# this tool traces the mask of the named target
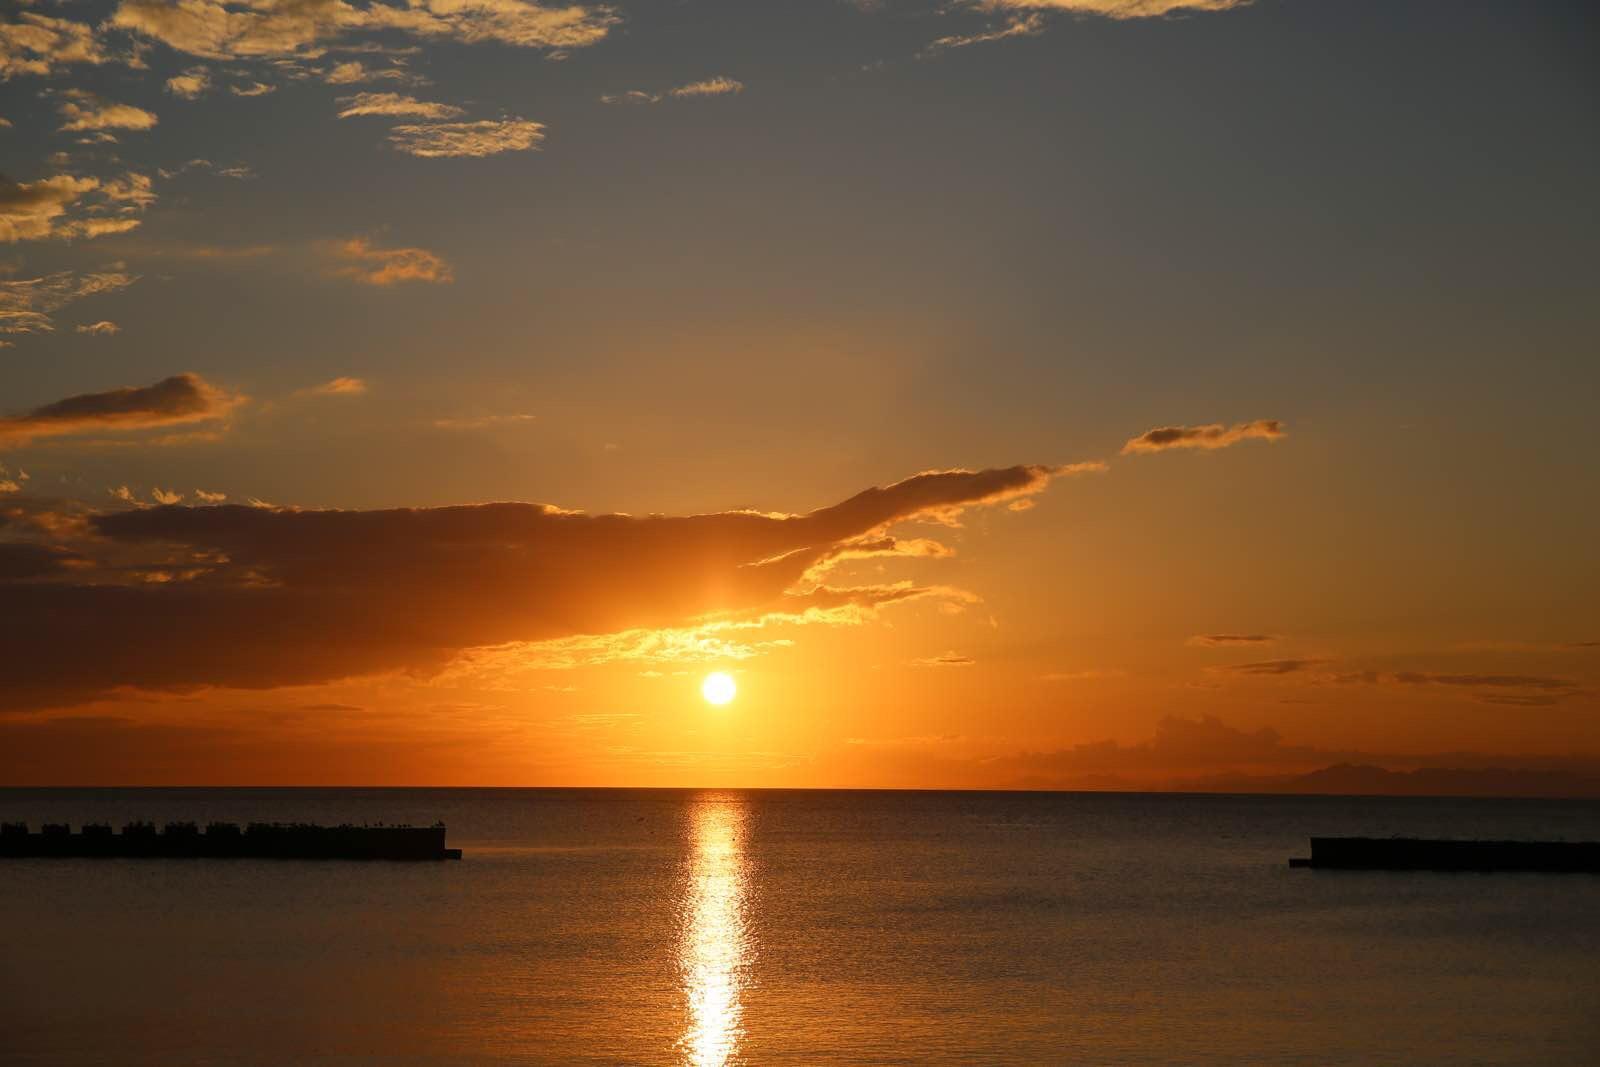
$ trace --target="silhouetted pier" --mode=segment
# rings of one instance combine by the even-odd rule
[[[1311,837],[1311,857],[1289,859],[1290,866],[1331,869],[1368,870],[1587,872],[1600,873],[1600,843],[1450,840],[1409,838]]]
[[[110,825],[87,823],[75,834],[67,824],[44,824],[39,833],[31,833],[26,823],[0,823],[0,858],[229,858],[391,860],[411,861],[461,859],[461,850],[445,847],[446,828],[441,824],[430,827],[341,825],[328,827],[303,823],[250,823],[242,829],[236,823],[212,822],[203,831],[193,822],[171,822],[158,831],[152,822],[131,822],[116,834]]]

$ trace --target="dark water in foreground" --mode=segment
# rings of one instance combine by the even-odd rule
[[[299,790],[0,790],[0,818],[32,821],[267,819],[447,822],[462,863],[377,864],[252,861],[0,861],[0,1061],[7,1064],[894,1063],[1593,1063],[1600,1059],[1600,876],[1320,872],[1286,868],[1313,832],[1600,839],[1600,803],[1044,794],[303,789]]]

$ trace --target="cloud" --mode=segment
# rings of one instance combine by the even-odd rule
[[[194,100],[204,95],[211,86],[210,73],[203,66],[189,69],[178,75],[168,78],[165,83],[166,92],[188,100]]]
[[[1251,731],[1233,727],[1210,715],[1194,720],[1169,715],[1161,719],[1150,739],[1130,744],[1107,740],[1046,752],[1028,752],[985,761],[985,784],[1035,788],[1146,788],[1317,793],[1532,794],[1567,791],[1580,784],[1584,795],[1600,793],[1600,757],[1510,756],[1468,752],[1392,753],[1332,748],[1289,743],[1271,726]]]
[[[81,324],[75,327],[75,332],[103,336],[115,335],[121,331],[121,327],[115,323],[108,320],[102,320],[89,324]]]
[[[1221,672],[1252,675],[1280,675],[1303,672],[1330,661],[1323,659],[1276,659],[1214,667],[1209,669],[1216,672]]]
[[[80,197],[99,187],[96,179],[59,175],[30,183],[18,183],[0,177],[0,240],[8,243],[57,235],[61,218]]]
[[[100,293],[117,291],[134,283],[138,277],[118,271],[78,274],[71,271],[63,271],[30,279],[0,281],[0,334],[23,334],[53,331],[51,314],[78,300]]]
[[[182,501],[183,493],[167,490],[158,487],[153,489],[151,495],[153,500],[160,505],[175,505]]]
[[[322,78],[325,83],[332,85],[346,85],[366,82],[388,80],[408,84],[427,84],[427,79],[401,67],[369,68],[359,61],[353,60],[337,64],[322,73]]]
[[[1101,680],[1126,677],[1127,672],[1119,669],[1088,668],[1084,670],[1052,672],[1041,676],[1041,680],[1057,682],[1062,681],[1084,681]]]
[[[1469,690],[1472,697],[1480,702],[1530,707],[1551,705],[1586,693],[1578,681],[1562,677],[1497,673],[1443,673],[1409,670],[1402,671],[1315,669],[1334,662],[1326,659],[1280,659],[1207,668],[1209,672],[1261,676],[1306,675],[1313,685],[1365,685],[1395,687],[1442,686]]]
[[[110,59],[90,25],[24,11],[15,22],[0,23],[0,82],[20,74],[45,75],[55,73],[58,67],[79,63],[97,65]]]
[[[441,257],[425,249],[414,247],[386,249],[374,247],[367,238],[358,237],[331,244],[327,251],[337,263],[331,272],[338,277],[348,278],[366,285],[385,287],[405,282],[448,283],[454,280],[450,265]]]
[[[976,661],[972,657],[952,651],[948,651],[938,655],[917,659],[910,662],[915,666],[938,667],[965,667],[974,665]]]
[[[600,95],[600,102],[607,104],[655,104],[669,98],[682,99],[692,99],[741,93],[745,87],[743,83],[734,79],[719,75],[669,89],[664,92],[648,92],[641,90],[630,90],[619,93]]]
[[[535,421],[536,415],[524,413],[509,413],[462,417],[450,417],[434,419],[432,424],[436,429],[453,430],[474,430],[510,424],[518,424]]]
[[[981,6],[990,8],[1052,11],[1122,20],[1159,17],[1178,14],[1220,12],[1248,6],[1254,0],[982,0]]]
[[[0,176],[0,244],[29,240],[87,238],[127,232],[141,225],[137,215],[157,200],[150,177],[130,172],[119,178],[104,179],[59,175],[29,183],[17,183]]]
[[[353,377],[337,377],[324,383],[300,391],[301,395],[324,396],[348,396],[361,395],[367,392],[368,386],[365,380]]]
[[[720,75],[691,83],[668,90],[671,96],[677,98],[694,98],[741,93],[745,87],[742,82]]]
[[[229,86],[229,92],[233,95],[246,98],[263,96],[276,92],[277,86],[259,81],[252,81],[247,83],[233,84]]]
[[[195,497],[204,503],[211,504],[221,503],[227,499],[227,493],[209,491],[201,489],[196,489],[194,493]]]
[[[1257,634],[1218,633],[1198,635],[1189,638],[1185,644],[1202,647],[1222,647],[1229,646],[1273,643],[1276,639],[1273,635]]]
[[[1124,455],[1159,452],[1174,449],[1192,449],[1213,450],[1227,447],[1245,440],[1256,439],[1275,441],[1287,435],[1280,420],[1258,420],[1226,427],[1219,423],[1197,426],[1170,426],[1155,428],[1127,441],[1120,452]]]
[[[607,8],[578,6],[546,7],[520,0],[408,0],[406,4],[362,3],[339,0],[121,0],[110,20],[110,25],[157,40],[178,51],[213,59],[290,57],[314,52],[315,47],[351,34],[397,31],[416,37],[474,43],[489,42],[550,50],[568,50],[599,42],[620,19]]]
[[[514,117],[505,119],[455,123],[408,124],[393,127],[388,138],[397,151],[423,158],[481,157],[507,152],[537,149],[544,139],[544,124]]]
[[[148,130],[158,124],[158,117],[152,112],[130,105],[100,101],[90,97],[81,102],[76,99],[65,100],[58,107],[59,112],[67,121],[58,129],[65,131],[106,130],[111,129]]]
[[[640,90],[630,90],[617,94],[602,94],[599,99],[604,104],[652,104],[660,102],[662,98],[660,94],[647,92]]]
[[[149,507],[87,515],[87,535],[73,546],[94,553],[95,568],[70,580],[0,586],[8,610],[0,614],[0,705],[14,708],[60,706],[130,687],[170,691],[209,686],[266,688],[402,670],[426,674],[439,671],[472,650],[675,628],[723,638],[786,624],[859,620],[884,604],[943,594],[935,587],[806,588],[802,577],[819,558],[900,522],[1000,503],[1045,489],[1055,468],[1021,466],[979,471],[930,471],[803,515],[726,512],[683,517],[590,515],[525,502],[377,511],[309,511],[247,506]],[[210,417],[222,406],[201,401],[196,380],[174,390],[188,401],[178,406],[120,392],[63,403],[13,420],[13,432],[34,433],[51,424],[102,424],[108,413],[146,421]],[[174,580],[154,585],[127,576],[136,569],[172,572]]]
[[[221,419],[243,402],[243,398],[207,383],[197,375],[185,372],[145,387],[124,387],[98,393],[80,394],[10,417],[0,418],[0,444],[22,445],[39,438],[112,430],[116,431],[139,430]]]
[[[1399,672],[1392,675],[1393,680],[1401,684],[1435,684],[1455,686],[1484,687],[1529,688],[1550,690],[1575,688],[1577,683],[1567,679],[1544,676],[1494,674],[1440,674],[1417,672]]]
[[[347,105],[337,114],[340,119],[358,116],[399,116],[441,119],[458,117],[464,113],[462,108],[440,103],[420,101],[412,97],[390,92],[363,92],[351,97],[341,97],[340,102]]]
[[[1042,34],[1045,29],[1045,19],[1041,14],[1033,13],[1009,18],[1002,27],[970,34],[944,36],[935,40],[920,54],[920,58],[930,58],[947,50],[1016,37],[1030,37]]]

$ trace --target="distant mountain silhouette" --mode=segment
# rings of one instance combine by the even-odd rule
[[[1513,768],[1420,768],[1413,770],[1394,770],[1371,764],[1338,763],[1303,774],[1282,776],[1220,775],[1174,783],[1170,788],[1180,790],[1308,794],[1520,797],[1600,797],[1600,775],[1566,771]]]
[[[1519,798],[1600,798],[1600,774],[1571,770],[1494,767],[1444,767],[1395,770],[1374,764],[1341,762],[1303,773],[1279,775],[1229,773],[1156,782],[1107,774],[1090,774],[1066,777],[1028,776],[1010,780],[1005,787],[1018,790],[1069,791],[1237,793],[1315,795],[1461,796]]]

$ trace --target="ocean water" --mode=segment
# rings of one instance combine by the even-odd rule
[[[553,790],[116,790],[0,790],[0,818],[34,823],[182,819],[447,822],[461,863],[0,860],[0,1062],[7,1064],[1013,1064],[1216,1063],[1592,1064],[1600,1061],[1600,876],[1329,872],[1287,868],[1312,833],[1600,839],[1600,804],[1577,802],[990,793]]]

